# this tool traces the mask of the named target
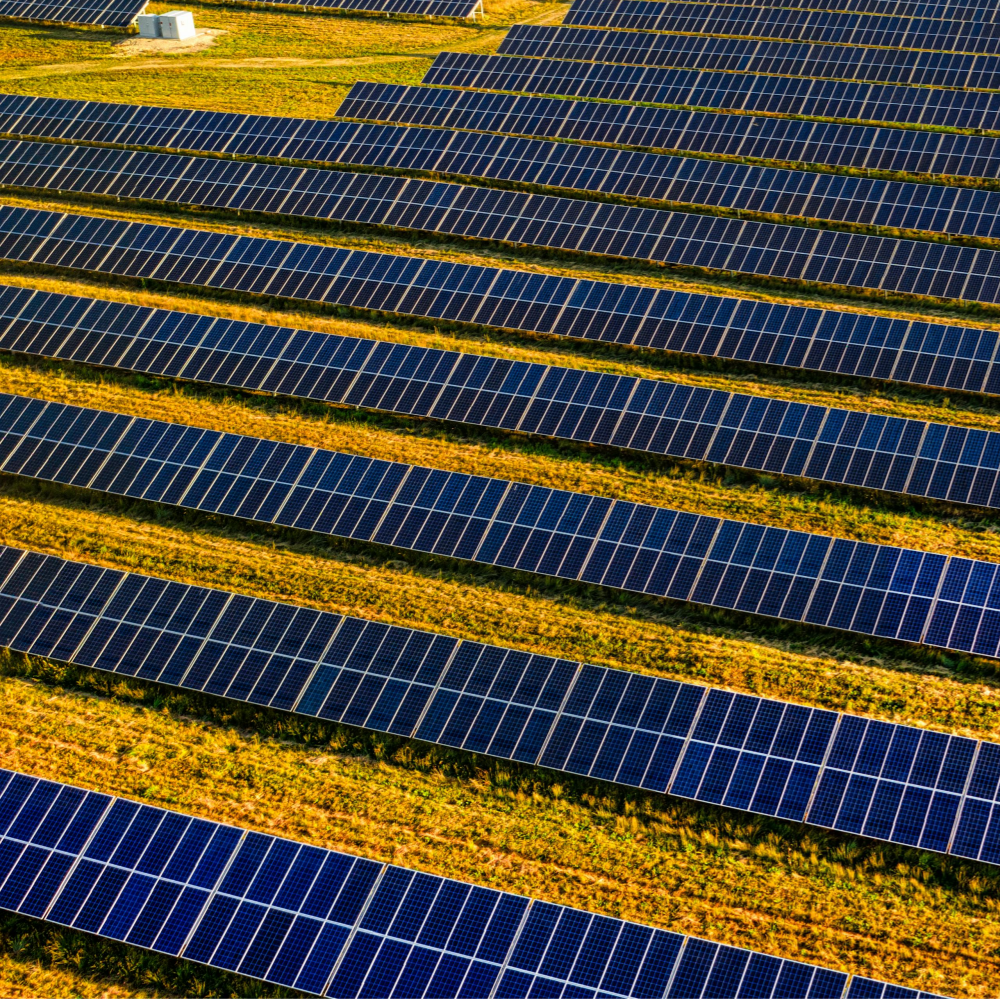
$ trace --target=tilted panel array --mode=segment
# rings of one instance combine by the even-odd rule
[[[257,0],[261,2],[284,6],[302,6],[312,8],[326,8],[362,12],[468,18],[481,8],[481,0]]]
[[[666,381],[633,378],[369,340],[285,329],[0,286],[0,349],[357,406],[625,448],[907,494],[1000,508],[1000,433],[698,388]]]
[[[67,3],[41,2],[37,0],[0,0],[0,18],[8,18],[78,24],[124,27],[130,25],[146,5],[147,0],[96,0],[92,3],[71,2]]]
[[[907,17],[887,17],[865,13],[690,2],[654,2],[643,0],[576,0],[562,23],[566,25],[738,36],[835,44],[981,53],[1000,53],[1000,23]]]
[[[315,717],[761,814],[780,817],[996,864],[1000,863],[1000,745],[818,709],[535,654],[71,562],[31,552],[3,548],[0,552],[0,645],[29,654]]]
[[[452,473],[8,395],[0,397],[0,472],[166,504],[641,593],[992,656],[1000,644],[1000,565],[808,534],[495,479]]]
[[[369,860],[5,770],[0,772],[0,908],[325,997],[478,997],[579,996],[622,997],[928,997],[932,996],[837,972]]]
[[[338,163],[480,178],[693,205],[992,239],[1000,238],[1000,192],[954,186],[908,183],[768,167],[450,130],[342,123],[328,151]],[[561,224],[587,228],[594,235],[544,244],[586,247],[591,240],[611,253],[620,252],[605,231],[644,235],[664,230],[663,212],[570,204],[563,200],[459,188],[454,185],[277,166],[46,143],[0,140],[0,185],[67,190],[323,218],[426,228],[477,236],[482,224],[472,218],[485,212],[494,224],[504,216],[515,221],[517,242],[540,242],[530,226],[543,219],[543,233]],[[406,217],[416,208],[430,205],[440,214],[423,220]],[[459,213],[458,228],[448,212]]]
[[[108,195],[409,229],[755,275],[988,303],[1000,302],[1000,251],[661,210],[390,176],[312,170],[200,157],[186,157],[44,143],[8,144],[23,147],[27,162],[19,162],[12,148],[0,168],[0,183],[12,186],[88,192]],[[950,196],[973,205],[993,197],[992,193],[927,185],[929,203],[945,203]],[[729,168],[711,161],[694,161],[708,170]],[[917,225],[934,211],[928,207],[913,217]]]
[[[996,391],[995,366],[1000,335],[994,331],[562,277],[423,259],[7,207],[0,209],[0,258],[186,284],[541,333],[975,391]]]
[[[997,7],[983,0],[972,0],[962,4],[928,2],[928,0],[760,0],[757,6],[765,8],[782,8],[872,14],[894,17],[940,19],[957,20],[990,23],[997,21]],[[664,3],[654,0],[574,0],[573,9],[587,10],[592,8],[599,11],[614,9],[626,12],[634,10],[645,12],[649,9],[662,7]],[[704,0],[689,0],[685,4],[694,8],[703,5]],[[743,6],[742,0],[733,0],[733,6]]]
[[[800,163],[967,177],[1000,177],[1000,139],[994,137],[771,118],[490,93],[430,87],[357,82],[337,111],[345,118],[571,140],[575,143],[592,143],[706,153],[721,156],[762,158]],[[0,119],[0,132],[17,131],[25,136],[75,134],[56,111],[13,111]],[[83,127],[78,136],[86,139],[90,129]]]
[[[911,124],[967,129],[1000,130],[1000,94],[786,77],[537,59],[524,57],[441,52],[421,81],[428,85],[543,94],[642,103],[681,105],[699,108],[852,120],[862,122]]]
[[[514,25],[496,50],[501,55],[527,56],[557,60],[582,60],[613,64],[797,76],[824,79],[866,81],[889,84],[990,89],[1000,87],[1000,56],[931,52],[895,48],[885,49],[804,43],[540,25]]]

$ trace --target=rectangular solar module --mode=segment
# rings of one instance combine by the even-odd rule
[[[996,656],[1000,639],[1000,581],[996,564],[808,534],[500,480],[429,469],[14,396],[0,396],[0,472],[166,504],[641,593],[990,656]],[[929,448],[957,478],[966,467],[941,439]]]
[[[0,773],[0,908],[321,996],[334,997],[656,997],[932,997],[924,993],[453,880],[218,823],[2,769]]]
[[[92,3],[80,2],[57,3],[34,0],[0,0],[0,18],[105,26],[125,27],[131,25],[146,6],[147,0],[96,0]]]
[[[995,239],[1000,237],[1000,192],[943,185],[908,183],[657,154],[436,129],[341,123],[329,152],[338,163],[480,178],[748,212]],[[581,217],[577,206],[524,193],[510,197],[483,190],[362,175],[162,154],[138,153],[57,143],[0,141],[0,185],[63,190],[277,212],[281,214],[391,224],[398,213],[429,203],[447,210],[459,202],[465,230],[475,213],[488,212],[493,225],[503,215],[517,219],[517,242],[537,242],[520,225],[536,218],[555,223],[572,211],[574,226],[585,225],[614,254],[614,243],[602,230],[644,234],[663,229],[663,213],[634,209],[624,213],[610,206],[592,207]],[[432,223],[437,231],[450,231],[448,216]]]
[[[407,414],[620,447],[673,456],[1000,508],[1000,434],[693,387],[665,381],[632,378],[332,335],[277,328],[0,286],[0,349]]]
[[[6,207],[0,209],[0,258],[206,287],[224,289],[517,330],[886,379],[972,391],[1000,392],[994,365],[1000,336],[994,331],[594,281],[416,258]]]
[[[0,551],[0,644],[16,651],[231,699],[615,782],[624,785],[835,829],[1000,864],[1000,803],[997,796],[1000,745],[625,671],[605,668],[103,568],[4,547]]]
[[[1000,251],[653,209],[398,177],[315,170],[196,157],[183,157],[46,143],[22,143],[27,162],[21,163],[11,148],[0,168],[0,183],[17,187],[79,191],[121,198],[141,198],[178,203],[401,228],[761,276],[989,303],[1000,302]],[[994,197],[992,193],[928,185],[929,197],[945,204],[950,196],[971,204]],[[711,161],[695,161],[713,170],[721,166]]]
[[[826,11],[876,14],[892,17],[909,17],[964,20],[990,22],[997,20],[997,5],[980,0],[964,3],[937,3],[924,0],[759,0],[758,6]],[[658,5],[648,0],[618,0],[619,9],[626,10],[635,7],[641,9]],[[587,0],[588,5],[602,6],[601,0]],[[700,4],[704,0],[691,0],[692,6]]]
[[[310,8],[326,8],[347,11],[463,18],[470,18],[482,11],[482,0],[258,0],[261,2],[278,6],[298,6]]]
[[[678,68],[875,82],[891,84],[988,89],[1000,87],[1000,56],[933,52],[894,48],[887,49],[648,32],[539,25],[514,25],[497,48],[498,54],[560,60],[583,60],[611,64]]]
[[[765,114],[794,114],[803,118],[833,118],[876,123],[893,123],[962,129],[1000,130],[1000,94],[992,93],[801,78],[537,59],[525,57],[441,52],[421,81],[432,86],[460,87],[641,103],[681,105],[704,109],[724,109]]]
[[[725,114],[429,87],[357,82],[337,111],[344,118],[573,140],[574,144],[586,143],[706,153],[721,156],[763,158],[809,164],[968,177],[1000,177],[1000,139],[995,137]],[[50,109],[41,107],[42,98],[0,98],[0,130],[25,136],[88,137],[92,128],[82,124],[79,133],[67,120],[78,114],[86,122],[96,119],[99,111],[73,107]],[[158,136],[164,132],[123,129],[124,141],[139,144],[141,135]],[[110,128],[97,134],[110,137],[117,129]],[[27,100],[39,103],[28,109]]]
[[[575,0],[563,21],[565,25],[739,36],[836,44],[984,53],[1000,53],[1000,25],[994,22],[907,17],[888,17],[851,11],[837,12],[751,5],[631,0]]]

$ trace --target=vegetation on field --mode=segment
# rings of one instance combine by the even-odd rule
[[[1000,976],[998,872],[983,866],[735,813],[202,697],[18,656],[0,655],[0,765],[389,861],[956,996],[989,996]],[[546,653],[1000,741],[1000,679],[996,662],[705,609],[7,478],[0,478],[0,542],[100,564]],[[544,440],[18,357],[0,356],[0,390],[294,442],[868,540],[1000,561],[1000,519],[984,512]],[[120,33],[0,24],[0,91],[328,118],[356,78],[416,83],[439,49],[493,52],[509,22],[560,20],[565,3],[505,0],[490,5],[487,25],[364,18],[208,4],[193,7],[197,26],[228,32],[197,53],[123,55]],[[0,282],[242,319],[646,377],[1000,430],[998,402],[962,394],[440,324],[404,321],[17,265],[0,265]],[[999,309],[793,286],[461,241],[45,196],[4,195],[13,204],[683,289],[1000,329]],[[0,918],[0,996],[277,996],[266,986],[16,917]]]

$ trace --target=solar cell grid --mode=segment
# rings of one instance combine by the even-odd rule
[[[66,23],[124,27],[132,24],[146,5],[146,0],[109,0],[105,2],[94,0],[90,3],[71,2],[67,3],[40,2],[36,0],[0,0],[0,18],[8,18]]]
[[[99,568],[10,548],[0,550],[0,643],[15,650],[239,700],[687,798],[998,864],[1000,860],[1000,804],[997,800],[1000,748],[995,744],[639,674],[593,666]]]
[[[496,50],[502,55],[593,61],[601,63],[794,76],[937,87],[996,89],[1000,83],[1000,58],[994,55],[930,52],[911,49],[818,44],[620,30],[539,25],[514,25]]]
[[[932,127],[997,131],[1000,127],[1000,95],[991,93],[787,77],[552,60],[523,57],[440,52],[421,82],[428,85],[543,94],[638,103],[679,105],[705,109],[721,109],[812,118],[835,118],[862,122],[910,124]]]
[[[614,28],[632,30],[703,33],[836,44],[984,53],[1000,52],[1000,27],[994,22],[908,17],[888,17],[851,11],[838,12],[751,5],[630,0],[576,0],[563,21],[565,25]]]
[[[159,279],[506,328],[918,383],[956,389],[997,392],[993,366],[999,337],[994,331],[654,289],[387,255],[19,209],[0,209],[0,257],[91,269],[104,273]]]
[[[311,993],[332,997],[381,996],[405,997],[648,996],[846,997],[851,978],[846,974],[368,860],[7,771],[0,771],[0,907]],[[900,997],[928,997],[932,995],[878,983]]]
[[[0,349],[423,416],[753,468],[767,471],[1000,508],[1000,434],[957,427],[696,388],[666,381],[638,379],[402,345],[235,322],[0,286]]]
[[[482,11],[481,0],[259,0],[265,3],[282,6],[300,6],[310,8],[325,8],[349,11],[464,18],[471,18]]]
[[[701,268],[988,303],[1000,301],[1000,251],[896,239],[705,215],[700,215],[389,176],[321,171],[210,159],[36,143],[26,145],[30,166],[9,155],[0,175],[8,185],[99,193],[103,195],[380,225]],[[958,193],[976,200],[991,193],[931,186],[927,190]],[[177,245],[199,237],[189,230]],[[58,166],[59,160],[73,160],[74,167]]]
[[[757,6],[828,11],[844,11],[900,17],[941,18],[991,22],[996,19],[996,6],[978,1],[957,4],[925,2],[925,0],[762,0]],[[653,0],[618,0],[617,6],[624,11],[634,6],[638,8],[658,6]],[[575,0],[574,7],[596,7],[603,10],[605,0]],[[704,0],[691,0],[692,6],[699,4]],[[735,0],[732,5],[742,5]]]
[[[941,185],[915,184],[635,152],[456,131],[345,123],[328,151],[339,163],[422,171],[737,210],[996,239],[1000,235],[1000,192]],[[272,167],[49,143],[0,141],[0,184],[150,198],[339,219],[391,223],[402,207],[428,203],[469,213],[488,212],[494,222],[498,211],[527,220],[559,218],[553,203],[525,195],[513,199],[446,186],[287,167]],[[595,230],[615,226],[632,234],[654,229],[661,215],[603,207],[578,220]],[[447,217],[436,220],[439,229],[448,227]],[[564,204],[564,215],[580,206]],[[168,192],[160,186],[173,181]]]
[[[6,395],[0,415],[2,472],[189,508],[632,591],[993,656],[1000,644],[993,564],[776,529],[516,483],[380,461]],[[946,437],[933,444],[954,467],[953,442]]]
[[[357,82],[338,111],[346,118],[543,137],[624,146],[700,152],[724,156],[765,158],[811,164],[970,177],[1000,177],[1000,140],[991,137],[908,129],[894,129],[657,108],[389,84]],[[59,134],[64,127],[60,119],[14,112],[0,120],[0,131],[20,130],[23,135]]]

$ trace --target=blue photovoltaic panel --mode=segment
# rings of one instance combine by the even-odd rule
[[[749,74],[536,59],[527,57],[440,52],[421,82],[428,85],[543,94],[638,103],[682,105],[688,107],[873,122],[994,131],[1000,129],[1000,94],[994,93]]]
[[[569,278],[360,251],[13,208],[0,208],[0,258],[254,293],[489,326],[895,380],[974,391],[1000,392],[1000,378],[995,363],[1000,336],[993,331]]]
[[[498,54],[552,59],[582,60],[609,64],[680,68],[874,82],[901,85],[996,89],[1000,84],[1000,58],[994,55],[931,52],[896,48],[876,48],[777,41],[541,25],[514,25],[497,48]]]
[[[403,413],[758,469],[778,473],[1000,508],[1000,437],[998,433],[692,387],[666,381],[631,378],[376,341],[265,326],[0,286],[0,349]]]
[[[994,239],[1000,237],[1000,191],[931,184],[908,183],[752,165],[456,131],[339,122],[339,143],[330,142],[330,159],[345,164],[415,170],[726,209]],[[272,212],[308,217],[428,227],[470,235],[485,235],[481,214],[488,214],[487,230],[502,239],[498,218],[515,218],[514,239],[586,247],[592,241],[610,253],[628,254],[630,240],[664,231],[666,217],[658,211],[590,205],[582,214],[580,204],[529,194],[462,188],[437,182],[177,156],[50,143],[0,140],[0,185],[63,190]],[[541,221],[540,234],[522,228]],[[207,134],[209,148],[217,143],[215,133]],[[576,235],[580,226],[589,231],[583,239]],[[199,140],[190,135],[189,148]]]
[[[995,657],[1000,642],[1000,584],[996,564],[750,524],[501,480],[442,471],[13,396],[3,395],[0,416],[2,472],[171,505],[626,590]]]
[[[943,20],[930,17],[889,17],[852,11],[837,12],[751,5],[678,2],[655,2],[651,0],[575,0],[563,21],[567,25],[756,37],[848,45],[866,45],[912,49],[991,53],[1000,52],[1000,27],[997,23],[957,19]]]
[[[655,198],[658,186],[653,165],[664,166],[662,160],[639,159],[579,144],[601,143],[871,169],[973,177],[1000,177],[1000,139],[953,133],[867,127],[676,110],[359,82],[354,85],[339,110],[343,117],[433,126],[435,130],[388,127],[376,131],[345,122],[246,115],[0,94],[0,133],[27,138],[49,138],[326,163],[368,163],[481,174],[487,168],[517,181],[535,177],[524,173],[536,151],[567,165],[584,163],[607,179],[590,182],[595,190],[618,190],[607,186],[616,178],[630,176],[637,189],[623,192]],[[518,144],[513,135],[573,139],[574,144]],[[505,134],[481,147],[483,137],[443,129],[471,129]],[[565,175],[542,182],[582,187],[583,177]],[[417,153],[435,158],[411,163]]]
[[[481,0],[258,0],[258,2],[284,6],[298,6],[310,8],[325,8],[366,13],[366,12],[447,17],[470,18],[480,9]]]
[[[357,82],[337,110],[348,118],[571,140],[575,143],[592,143],[789,161],[798,163],[968,177],[1000,177],[1000,138],[953,133],[839,124],[604,103],[378,83]],[[65,120],[77,114],[87,122],[85,109],[66,108],[64,119],[57,110],[30,113],[12,98],[0,100],[0,131],[19,131],[26,136],[76,134],[76,126]],[[116,130],[81,124],[79,136],[108,136]],[[140,135],[166,136],[167,131],[131,132],[123,125],[120,133],[137,138],[124,140],[138,143]],[[43,99],[17,98],[17,102]]]
[[[856,995],[921,998],[933,995],[853,977],[860,986],[881,992],[851,993],[852,978],[846,974],[389,865],[9,771],[0,771],[0,904],[1,908],[317,995],[332,997],[760,997],[839,998]]]
[[[148,0],[95,0],[91,3],[79,2],[53,3],[36,0],[0,0],[0,18],[7,18],[77,24],[124,27],[132,24],[145,7]]]
[[[139,198],[397,227],[722,271],[988,303],[1000,302],[1000,251],[712,216],[373,174],[355,174],[221,160],[26,142],[28,159],[48,161],[44,167],[19,164],[12,154],[0,168],[0,176],[8,185],[93,192],[116,197]],[[927,191],[955,191],[974,199],[978,192],[927,185]],[[0,219],[24,217],[23,210],[0,209]],[[54,163],[62,158],[80,165],[75,169],[61,169]],[[101,172],[84,165],[103,163]],[[283,185],[295,179],[294,191]]]
[[[982,0],[972,0],[960,3],[939,3],[922,0],[759,0],[758,6],[765,8],[776,8],[805,9],[822,11],[876,14],[888,17],[908,17],[944,19],[991,23],[997,20],[997,6]],[[616,6],[622,10],[651,8],[663,5],[647,0],[618,0]],[[603,9],[605,0],[579,0],[579,5]],[[686,6],[702,6],[702,0],[691,0]]]
[[[678,796],[998,864],[1000,860],[1000,802],[996,793],[1000,746],[936,732],[513,650],[77,563],[14,549],[0,549],[0,644],[22,652],[205,693]]]

